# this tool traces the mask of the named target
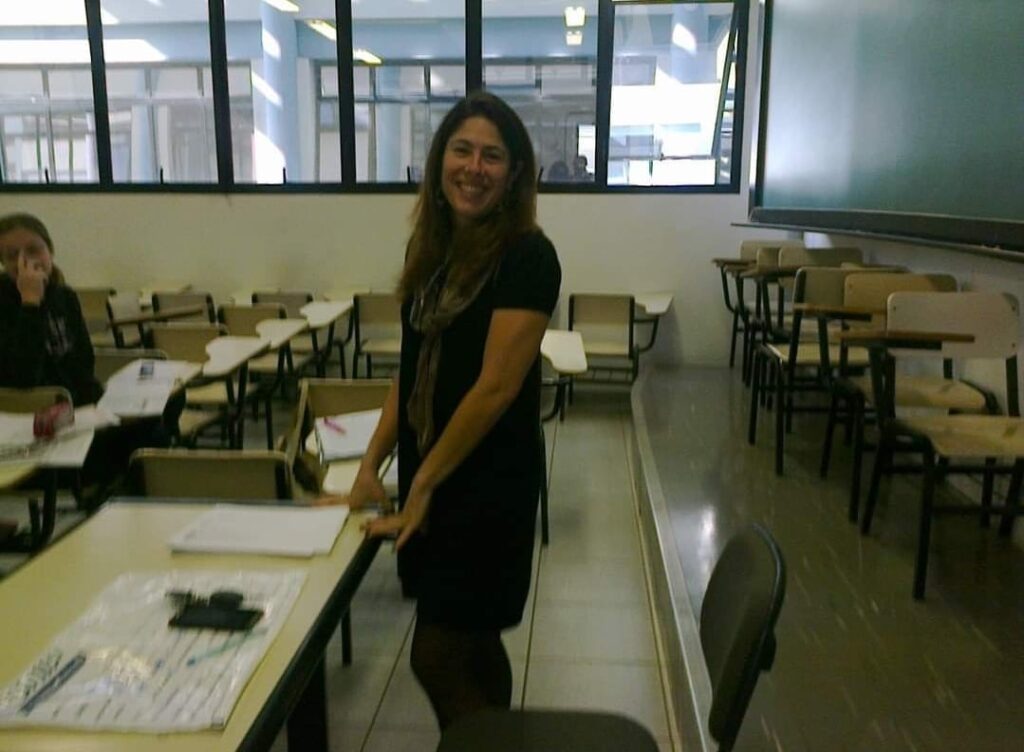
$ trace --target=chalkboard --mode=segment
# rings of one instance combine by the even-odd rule
[[[1024,0],[770,0],[766,8],[760,141],[752,218],[761,221],[916,236],[982,245],[1024,249]]]

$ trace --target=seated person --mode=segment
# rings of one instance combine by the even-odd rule
[[[94,375],[94,352],[78,298],[53,261],[53,242],[45,225],[36,217],[22,213],[0,217],[0,258],[4,272],[0,277],[0,387],[27,388],[42,386],[60,386],[69,390],[75,407],[95,403],[104,391]],[[82,483],[95,485],[90,501],[95,503],[124,472],[131,452],[143,446],[167,446],[169,437],[165,424],[173,430],[183,405],[183,394],[179,400],[171,400],[162,420],[140,420],[97,432],[82,472]]]

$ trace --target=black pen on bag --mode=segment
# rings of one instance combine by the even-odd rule
[[[39,704],[51,696],[58,690],[84,665],[86,658],[85,653],[78,653],[62,666],[52,678],[48,681],[22,705],[19,712],[23,714],[29,714]]]

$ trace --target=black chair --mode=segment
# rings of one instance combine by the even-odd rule
[[[709,714],[709,729],[721,752],[731,751],[760,673],[771,668],[775,654],[774,629],[785,594],[785,564],[779,547],[766,529],[754,524],[730,539],[714,568],[701,608],[700,639],[713,690],[712,704]],[[618,713],[550,710],[506,710],[493,708],[459,719],[444,731],[437,752],[582,752],[657,752],[658,746],[650,732],[637,722]]]

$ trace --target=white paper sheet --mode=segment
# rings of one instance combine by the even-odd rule
[[[197,372],[197,365],[184,361],[140,360],[130,362],[108,379],[104,393],[97,406],[121,417],[152,417],[161,415],[173,391]],[[143,363],[152,368],[151,375],[141,376]]]
[[[301,590],[306,574],[300,570],[270,571],[189,571],[126,573],[107,586],[83,616],[61,633],[18,679],[0,691],[0,726],[55,727],[118,731],[175,732],[223,728],[249,678],[279,632]],[[189,591],[205,597],[218,590],[232,590],[243,594],[243,607],[262,609],[263,617],[249,633],[220,632],[208,629],[174,629],[167,625],[176,608],[166,594],[170,590]]]
[[[193,521],[169,540],[171,549],[178,552],[223,553],[248,553],[303,557],[329,553],[348,516],[348,508],[344,506],[318,507],[265,507],[225,504],[216,506]]]
[[[382,413],[382,409],[376,409],[318,418],[315,422],[315,430],[319,446],[321,462],[325,463],[341,459],[347,459],[361,456],[365,453]]]
[[[76,413],[76,423],[61,430],[52,440],[36,441],[33,432],[34,415],[30,414],[0,413],[0,461],[32,461],[43,467],[78,468],[83,464],[94,437],[93,426],[102,422],[102,414],[91,408],[80,408]],[[80,409],[84,425],[76,425]]]

